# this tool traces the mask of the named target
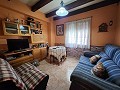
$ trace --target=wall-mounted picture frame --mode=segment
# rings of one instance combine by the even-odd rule
[[[59,24],[61,25],[56,25],[56,35],[59,36],[63,36],[64,34],[64,24]]]

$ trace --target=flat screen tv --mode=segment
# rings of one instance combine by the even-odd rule
[[[7,39],[8,50],[9,52],[13,51],[20,50],[24,49],[29,48],[29,44],[28,39]]]

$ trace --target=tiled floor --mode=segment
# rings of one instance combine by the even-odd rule
[[[76,58],[67,57],[67,59],[62,63],[63,64],[59,66],[57,65],[50,64],[44,60],[45,61],[40,62],[40,66],[37,68],[43,71],[44,72],[49,75],[49,79],[48,83],[47,90],[69,90],[70,84],[70,76],[72,72],[78,63],[79,59],[78,61]]]

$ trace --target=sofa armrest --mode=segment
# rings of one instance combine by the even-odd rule
[[[85,72],[83,72],[79,70],[80,71],[74,72],[72,73],[71,77],[71,81],[74,82],[78,82],[79,84],[83,82],[85,83],[93,89],[100,90],[120,90],[120,87],[114,84],[107,81],[94,76],[89,73]]]
[[[85,57],[89,57],[89,58],[95,55],[97,55],[101,52],[99,51],[84,51],[84,55]]]
[[[9,81],[0,82],[0,90],[23,90],[21,88],[17,87],[13,81],[11,80],[7,80]]]
[[[34,90],[46,90],[47,85],[49,77],[49,75],[47,75],[35,88]]]
[[[35,66],[28,62],[28,63],[23,64],[15,69],[15,70],[25,84],[27,88],[27,89],[32,90],[30,89],[39,90],[45,90],[46,88],[49,77],[48,75],[44,73],[40,70],[38,70]]]

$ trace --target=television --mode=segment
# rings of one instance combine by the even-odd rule
[[[18,50],[22,50],[28,48],[29,48],[29,43],[28,39],[7,39],[8,52],[9,51],[10,52]]]

